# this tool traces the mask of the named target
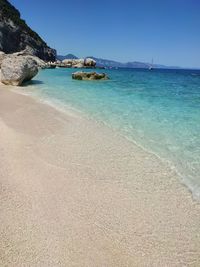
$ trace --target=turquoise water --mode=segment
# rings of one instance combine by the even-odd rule
[[[113,128],[120,131],[122,134],[140,145],[146,149],[156,154],[174,166],[181,176],[184,182],[192,191],[195,197],[200,198],[200,71],[168,70],[152,70],[154,71],[132,69],[116,70],[106,70],[111,79],[107,81],[77,81],[71,79],[71,73],[75,70],[69,69],[52,69],[48,70],[41,70],[35,79],[27,86],[22,89],[38,95],[44,99],[49,99],[59,105],[68,105],[85,113],[96,120],[101,121]]]

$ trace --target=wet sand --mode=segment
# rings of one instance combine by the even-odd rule
[[[36,266],[34,267],[76,266],[98,267],[135,266],[200,266],[200,204],[193,200],[191,194],[186,187],[181,184],[175,172],[168,167],[155,156],[141,149],[110,129],[76,114],[60,112],[49,106],[38,102],[30,97],[11,92],[8,87],[0,86],[0,243],[0,267],[19,267]]]

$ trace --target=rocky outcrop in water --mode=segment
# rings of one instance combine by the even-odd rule
[[[107,80],[110,78],[104,73],[88,72],[76,72],[72,74],[72,78],[78,80]]]
[[[96,61],[94,59],[90,58],[85,58],[84,63],[85,66],[88,67],[95,67],[96,65]]]
[[[27,54],[34,55],[46,61],[55,61],[56,57],[56,50],[51,48],[42,40],[40,36],[29,27],[23,19],[21,19],[19,11],[6,0],[0,0],[0,50],[6,53],[12,53],[17,52],[22,50],[26,50]]]
[[[76,67],[80,68],[84,67],[84,59],[65,59],[62,61],[62,65],[68,67],[73,67],[77,68]]]
[[[2,63],[1,68],[1,82],[7,85],[13,85],[18,86],[22,84],[25,81],[31,80],[38,72],[38,63],[35,61],[33,57],[29,56],[15,55],[10,55],[5,58]]]
[[[95,68],[96,64],[96,61],[90,58],[84,58],[86,59],[79,58],[81,59],[65,59],[59,64],[58,65],[59,67],[74,68]]]

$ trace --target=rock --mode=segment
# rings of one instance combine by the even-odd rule
[[[4,58],[8,57],[19,56],[28,56],[37,62],[38,67],[43,69],[47,67],[46,66],[47,63],[38,57],[30,54],[29,53],[26,49],[19,52],[17,52],[10,54],[5,54]]]
[[[78,59],[74,59],[73,62],[74,65],[79,64],[83,64],[84,66],[84,59],[82,58]]]
[[[6,55],[4,52],[0,51],[0,69],[1,67],[2,62]]]
[[[96,65],[96,61],[94,59],[90,58],[86,58],[84,61],[84,65],[87,67],[95,67]]]
[[[70,59],[65,59],[61,62],[62,63],[58,65],[61,67],[65,67],[70,68],[72,67],[72,61],[74,60]]]
[[[83,68],[84,66],[84,59],[64,59],[62,62],[62,67],[64,66],[68,67],[77,68]]]
[[[65,59],[62,61],[63,62],[61,63],[66,65],[71,64],[72,66],[73,59]]]
[[[31,58],[35,61],[36,61],[38,67],[42,69],[46,68],[46,63],[41,59],[35,56],[28,56]]]
[[[10,55],[3,60],[1,68],[1,82],[7,85],[13,85],[18,86],[22,84],[25,81],[31,80],[38,72],[38,68],[37,63],[31,56],[22,56]]]
[[[83,58],[77,59],[76,59],[72,58],[74,59],[66,59],[62,60],[62,63],[58,65],[60,66],[58,67],[63,67],[67,66],[65,67],[80,68],[88,68],[95,67],[96,65],[96,61],[91,58],[81,59]]]
[[[51,62],[47,62],[49,63],[46,63],[45,68],[48,69],[55,69],[56,67],[56,63]]]
[[[36,56],[35,56],[28,54],[27,50],[22,50],[24,51],[17,52],[10,55],[11,56],[20,56],[18,55],[26,56],[26,55],[30,57],[28,58],[32,58],[35,62],[36,61],[38,68],[45,69],[52,69],[56,68],[57,65],[56,62],[50,62],[52,61],[46,62],[44,61]]]
[[[6,53],[12,53],[20,51],[25,49],[30,54],[37,56],[42,59],[46,61],[55,61],[56,57],[56,50],[50,48],[40,36],[29,27],[26,23],[21,17],[20,13],[9,1],[5,0],[1,0],[0,3],[0,50]]]
[[[38,67],[42,69],[45,69],[46,67],[46,63],[41,59],[36,56],[33,56],[29,55],[28,57],[32,59],[36,62]]]
[[[73,65],[61,63],[56,65],[60,68],[71,68],[72,66]]]
[[[83,68],[84,66],[84,64],[82,63],[77,63],[79,64],[73,65],[73,68]]]
[[[110,78],[104,73],[88,72],[76,72],[72,74],[72,78],[78,80],[106,80]]]

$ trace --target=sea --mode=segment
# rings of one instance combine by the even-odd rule
[[[184,70],[180,69],[176,70],[158,69],[149,70],[145,69],[115,69],[97,70],[100,72],[106,72],[111,79],[103,81],[83,81],[73,80],[71,76],[75,69],[58,68],[53,69],[40,70],[37,76],[30,82],[25,85],[22,89],[24,93],[33,95],[38,97],[42,100],[64,110],[70,108],[78,111],[92,119],[105,124],[144,149],[153,153],[175,169],[180,179],[191,191],[194,197],[200,200],[200,70]]]

